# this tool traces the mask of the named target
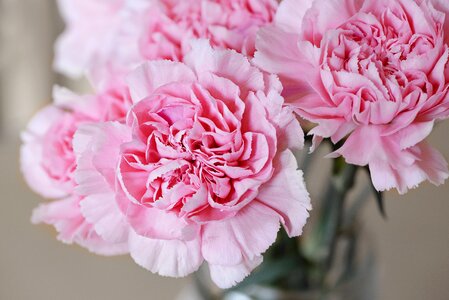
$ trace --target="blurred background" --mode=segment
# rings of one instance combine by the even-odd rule
[[[54,40],[63,28],[54,0],[0,0],[0,236],[0,300],[105,299],[174,300],[191,279],[172,279],[155,276],[137,266],[128,256],[109,258],[96,256],[76,246],[68,246],[56,241],[54,229],[44,226],[33,226],[30,222],[31,211],[42,200],[28,189],[21,176],[19,169],[19,134],[33,114],[51,101],[51,89],[54,84],[64,85],[76,90],[85,89],[85,84],[68,81],[51,70]],[[387,193],[385,201],[388,215],[388,220],[381,219],[373,198],[364,210],[363,219],[366,228],[374,237],[380,263],[380,300],[420,300],[424,299],[449,300],[449,183],[437,188],[427,183],[401,197],[395,192]],[[449,159],[449,121],[437,126],[429,141]],[[319,183],[309,180],[310,189],[320,189]]]

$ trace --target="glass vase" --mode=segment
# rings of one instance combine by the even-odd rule
[[[369,235],[363,234],[357,244],[357,251],[351,246],[349,241],[341,240],[336,252],[336,263],[331,271],[330,269],[331,277],[323,287],[303,290],[288,289],[283,289],[277,286],[261,284],[245,284],[245,281],[235,288],[227,290],[221,290],[216,287],[211,280],[206,267],[201,268],[196,274],[194,281],[191,285],[178,300],[374,300],[378,299],[378,271],[375,248],[373,246],[373,242]],[[251,277],[258,274],[257,271],[245,279],[251,281]],[[348,257],[352,251],[352,257],[351,262],[348,262]]]

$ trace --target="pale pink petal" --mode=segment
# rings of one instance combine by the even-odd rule
[[[280,75],[289,78],[296,78],[298,74],[298,70],[302,70],[304,64],[302,60],[303,55],[299,50],[298,46],[299,36],[297,33],[289,33],[273,25],[269,25],[259,30],[256,42],[256,52],[253,60],[254,64],[266,71]],[[299,81],[296,79],[295,83]]]
[[[311,8],[306,13],[304,17],[302,27],[303,27],[302,34],[304,39],[309,41],[318,47],[322,38],[327,31],[338,27],[352,17],[361,7],[364,1],[362,0],[315,0],[313,3]]]
[[[407,142],[413,139],[422,140],[418,133],[415,137],[407,136],[386,136],[382,137],[380,134],[381,128],[372,126],[358,129],[353,132],[342,147],[329,156],[332,157],[342,155],[348,163],[363,166],[368,165],[371,172],[371,177],[374,185],[377,190],[382,191],[395,188],[402,194],[406,193],[409,189],[417,187],[423,180],[428,180],[436,184],[441,184],[448,177],[447,165],[444,159],[439,153],[423,143],[415,144]],[[414,144],[407,148],[401,147],[408,144]],[[364,141],[369,140],[369,144]]]
[[[131,231],[129,239],[129,247],[131,256],[137,264],[150,271],[163,276],[178,277],[183,277],[194,272],[199,268],[203,261],[201,254],[199,237],[190,241],[174,240],[164,240],[152,239],[138,235]]]
[[[426,174],[421,170],[417,164],[405,165],[384,159],[375,158],[370,162],[369,167],[371,176],[374,187],[379,191],[385,191],[394,188],[401,194],[405,194],[410,189],[415,188],[426,179]]]
[[[348,138],[345,142],[343,146],[333,153],[336,155],[330,154],[329,157],[336,157],[340,155],[344,157],[347,162],[352,164],[364,166],[368,164],[377,153],[378,149],[382,149],[382,142],[380,136],[381,127],[372,126],[364,126],[356,129]],[[366,143],[365,141],[370,141],[370,143]]]
[[[89,70],[94,70],[95,81],[105,80],[107,78],[112,78],[118,75],[122,76],[143,60],[139,52],[139,40],[145,24],[145,14],[154,1],[138,0],[109,0],[105,1],[77,0],[59,0],[58,5],[66,25],[66,29],[58,39],[55,46],[55,57],[54,66],[56,70],[70,77],[79,77]]]
[[[203,73],[213,73],[221,77],[229,79],[239,86],[242,92],[243,93],[249,90],[263,90],[264,86],[263,73],[249,63],[248,59],[234,51],[228,50],[213,50],[208,41],[204,40],[196,40],[191,42],[192,46],[192,51],[185,57],[184,62],[193,69],[197,76]],[[245,93],[240,97],[245,98]]]
[[[428,122],[419,122],[411,124],[393,135],[389,138],[395,139],[398,143],[401,149],[405,149],[413,146],[421,142],[429,136],[434,127],[434,121]]]
[[[207,261],[211,264],[217,264],[236,265],[242,262],[243,258],[242,250],[235,237],[235,234],[233,229],[227,221],[225,225],[220,222],[214,223],[205,225],[202,236],[202,254],[206,261]]]
[[[89,195],[96,192],[100,193],[109,191],[115,187],[115,172],[118,162],[118,157],[120,150],[122,144],[129,141],[131,137],[131,130],[126,126],[117,122],[107,122],[105,123],[87,124],[80,126],[75,134],[73,141],[74,152],[77,156],[77,168],[75,174],[75,178],[78,184],[77,189],[78,193],[85,195]]]
[[[293,113],[292,107],[285,107],[283,98],[275,89],[269,90],[267,95],[261,92],[257,93],[257,97],[263,104],[266,108],[270,120],[276,128],[278,132],[278,139],[280,142],[278,151],[282,151],[287,148],[298,150],[302,149],[304,145],[304,133],[298,121]],[[274,75],[275,80],[277,81],[277,79]]]
[[[236,265],[241,263],[246,260],[251,260],[265,252],[268,248],[276,239],[277,233],[279,229],[279,217],[276,212],[262,204],[253,202],[244,208],[234,217],[224,221],[210,223],[203,226],[202,243],[202,252],[204,257],[210,264],[227,265]]]
[[[127,82],[129,86],[133,102],[136,103],[153,93],[158,88],[172,82],[188,82],[186,83],[194,82],[196,78],[194,73],[187,67],[183,64],[175,62],[165,61],[151,61],[143,64],[133,71],[127,76]]]
[[[290,150],[286,150],[279,154],[278,158],[274,161],[275,173],[271,181],[263,186],[260,191],[257,199],[278,213],[288,235],[292,237],[300,235],[309,215],[308,211],[311,210],[311,205],[309,195],[306,189],[302,171],[298,170],[298,166],[295,158],[293,154]]]
[[[316,0],[283,0],[279,6],[275,18],[275,22],[277,26],[288,32],[296,33],[301,31],[302,23],[307,10],[311,8],[313,3]]]
[[[96,125],[86,124],[80,127],[75,134],[73,142],[74,151],[77,157],[77,167],[75,173],[75,180],[77,183],[76,192],[81,195],[88,195],[98,193],[106,193],[112,190],[108,182],[94,166],[94,158],[96,153],[92,150],[96,149],[92,147],[93,140],[96,136],[95,133],[100,128]],[[104,141],[97,136],[99,144]],[[110,168],[113,168],[113,163]]]
[[[251,260],[245,260],[241,263],[237,265],[224,265],[210,264],[209,266],[211,277],[215,284],[219,287],[223,289],[229,288],[240,282],[250,274],[255,268],[261,264],[263,260],[262,256],[258,256]]]
[[[402,151],[399,155],[407,155],[412,156],[416,159],[410,164],[404,164],[393,156],[383,160],[377,158],[372,160],[369,165],[373,182],[377,190],[388,190],[395,187],[399,193],[404,194],[410,189],[416,188],[423,181],[428,180],[436,185],[442,184],[449,176],[449,171],[447,167],[447,163],[443,156],[437,151],[433,149],[424,142]],[[390,152],[386,154],[392,156]]]
[[[106,241],[114,243],[126,242],[128,238],[129,228],[130,227],[125,217],[119,209],[115,201],[115,196],[113,192],[108,192],[110,193],[96,194],[85,197],[83,201],[80,203],[82,216],[83,215],[89,223],[93,224],[96,232]]]
[[[116,193],[116,199],[122,212],[127,218],[129,224],[139,235],[153,239],[170,240],[175,239],[190,240],[195,237],[200,229],[198,225],[189,223],[179,217],[173,212],[161,210],[160,209],[136,204],[130,201],[120,188]]]
[[[444,23],[444,31],[445,33],[449,32],[449,16],[448,18],[449,12],[449,3],[445,0],[430,0],[431,4],[432,3],[436,10],[437,10],[444,13],[446,15]],[[446,43],[449,42],[449,37],[446,33],[445,36]]]
[[[71,188],[71,183],[64,184],[48,176],[47,172],[42,165],[43,159],[44,136],[51,126],[56,122],[62,118],[64,113],[59,109],[52,106],[48,106],[34,116],[26,128],[28,129],[21,134],[22,144],[20,151],[20,156],[21,170],[28,185],[37,193],[47,198],[61,198],[67,195]]]
[[[417,153],[418,159],[416,163],[426,174],[426,178],[431,182],[436,185],[442,185],[449,176],[448,164],[445,158],[436,150],[431,147],[426,143],[423,142],[418,145]]]
[[[292,150],[301,150],[304,146],[304,133],[300,124],[292,112],[291,108],[285,107],[280,115],[281,116],[278,125],[279,130],[279,134],[278,138],[281,143],[279,146],[279,151],[282,151],[288,148]]]
[[[117,163],[117,159],[120,149],[121,144],[130,138],[129,128],[117,122],[109,122],[105,123],[88,124],[80,126],[73,140],[74,150],[77,155],[77,168],[75,172],[75,177],[78,184],[76,188],[76,192],[86,197],[81,203],[81,212],[86,219],[93,225],[97,233],[104,239],[111,242],[125,242],[128,237],[129,226],[125,217],[119,209],[115,199],[115,170]]]

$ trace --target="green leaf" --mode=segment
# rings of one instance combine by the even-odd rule
[[[384,219],[385,220],[387,220],[387,216],[384,203],[384,196],[383,192],[377,191],[374,187],[373,185],[372,185],[376,200],[377,205],[380,213]]]
[[[371,180],[371,175],[370,171],[368,167],[365,167],[365,169],[368,173],[370,180],[370,185],[375,196],[377,205],[380,213],[384,219],[385,220],[387,220],[387,216],[384,201],[384,193],[380,191],[377,191],[373,184]]]

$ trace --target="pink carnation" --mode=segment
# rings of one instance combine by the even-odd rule
[[[125,74],[146,59],[167,59],[180,61],[189,49],[189,41],[193,38],[208,38],[214,47],[229,48],[248,55],[253,55],[256,32],[261,26],[271,22],[278,4],[276,0],[126,0],[60,0],[59,5],[68,27],[57,43],[55,67],[60,71],[71,76],[79,76],[87,69],[94,72],[95,80],[103,79],[111,75],[118,76]]]
[[[441,185],[448,176],[447,164],[441,154],[431,148],[423,141],[432,131],[435,121],[449,117],[448,83],[449,79],[448,21],[445,14],[449,11],[449,5],[443,0],[428,1],[398,0],[284,0],[275,16],[275,23],[261,30],[254,62],[267,71],[279,74],[284,85],[284,95],[289,103],[294,106],[298,114],[317,125],[310,133],[314,135],[315,143],[324,138],[330,138],[334,143],[344,141],[343,146],[329,156],[334,157],[341,155],[350,163],[369,167],[374,185],[380,191],[396,187],[401,194],[425,180]]]
[[[104,80],[112,75],[116,76],[128,71],[142,61],[139,49],[139,39],[142,32],[146,13],[148,9],[157,0],[58,0],[59,7],[67,28],[58,40],[55,47],[55,69],[71,77],[78,77],[89,71],[96,81]]]
[[[106,255],[120,254],[127,251],[126,239],[122,240],[105,240],[97,233],[95,228],[88,222],[82,212],[83,197],[77,195],[76,190],[77,185],[74,172],[77,166],[76,157],[73,146],[73,138],[75,133],[82,124],[114,120],[123,120],[130,104],[128,89],[122,86],[111,85],[110,87],[96,95],[79,96],[63,88],[55,88],[54,93],[55,103],[43,109],[30,122],[27,129],[22,135],[23,144],[21,150],[21,168],[25,178],[30,187],[45,198],[60,199],[49,203],[41,204],[33,213],[32,222],[54,225],[59,234],[57,238],[67,243],[76,243],[96,253]]]
[[[262,26],[271,22],[277,7],[277,1],[271,0],[239,0],[235,1],[227,0],[161,0],[158,7],[150,11],[146,30],[141,41],[141,51],[146,59],[167,59],[180,61],[190,48],[190,39],[195,38],[208,38],[214,47],[233,49],[246,55],[253,55],[255,48],[255,39],[257,30]]]
[[[75,185],[73,174],[76,166],[72,143],[73,136],[79,125],[83,123],[124,119],[129,103],[128,91],[122,87],[112,86],[103,92],[96,95],[79,96],[66,89],[58,87],[54,88],[54,104],[48,106],[36,114],[28,125],[27,129],[22,135],[23,144],[21,150],[21,168],[28,185],[45,198],[61,198],[71,194]]]
[[[196,271],[204,260],[208,262],[212,278],[220,287],[229,287],[240,281],[262,261],[262,254],[274,242],[281,222],[290,236],[300,236],[310,208],[310,201],[294,156],[289,148],[301,148],[303,133],[291,110],[283,107],[283,99],[280,95],[281,87],[276,77],[266,75],[252,66],[243,55],[228,50],[214,51],[206,41],[196,41],[184,62],[154,61],[143,65],[131,73],[128,79],[134,105],[129,114],[127,125],[111,122],[83,126],[77,133],[74,142],[78,160],[77,180],[80,184],[79,188],[89,201],[84,207],[94,224],[102,230],[104,236],[112,237],[128,229],[130,254],[139,265],[161,275],[179,277]]]

